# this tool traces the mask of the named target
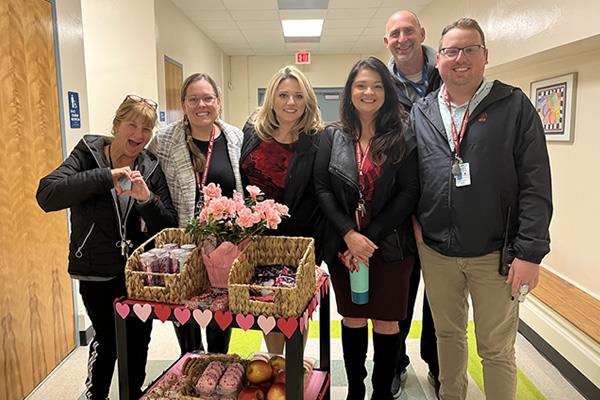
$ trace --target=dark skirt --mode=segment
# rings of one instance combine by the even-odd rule
[[[414,256],[408,257],[401,261],[393,262],[385,262],[380,253],[376,252],[370,260],[369,271],[369,303],[362,305],[352,304],[351,297],[349,271],[337,258],[335,263],[329,267],[333,287],[337,304],[338,313],[344,317],[365,318],[388,321],[400,321],[406,319],[410,276],[414,265]]]

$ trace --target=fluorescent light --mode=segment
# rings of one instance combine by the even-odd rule
[[[298,20],[281,20],[283,30],[284,34],[284,37],[320,37],[324,20],[322,19],[302,19]]]

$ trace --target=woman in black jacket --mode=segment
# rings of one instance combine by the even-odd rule
[[[380,60],[371,57],[357,62],[348,76],[343,93],[340,123],[327,127],[322,137],[315,165],[314,176],[318,201],[327,221],[323,237],[323,255],[330,271],[339,313],[343,316],[342,327],[342,343],[345,367],[348,379],[348,399],[364,399],[365,393],[364,379],[367,374],[365,364],[368,342],[367,318],[373,321],[374,364],[372,380],[373,386],[373,399],[392,399],[391,387],[399,336],[398,321],[405,318],[407,305],[408,285],[416,251],[410,217],[417,203],[419,188],[417,165],[416,142],[409,128],[406,114],[398,101],[389,72]],[[349,272],[357,270],[360,262],[369,266],[369,303],[360,305],[352,303],[349,285]]]
[[[264,103],[244,126],[244,140],[241,153],[240,163],[243,183],[258,186],[267,197],[288,206],[290,217],[283,220],[274,234],[284,236],[316,237],[317,227],[321,218],[314,190],[312,172],[317,150],[318,135],[322,127],[320,114],[314,91],[304,74],[293,66],[286,66],[280,70],[271,78],[265,94]],[[279,354],[283,352],[285,338],[279,333],[270,333],[264,338],[269,352]],[[319,241],[315,239],[318,259]]]
[[[116,298],[127,295],[124,271],[125,262],[132,250],[163,228],[176,226],[177,218],[165,179],[156,157],[143,149],[150,139],[157,120],[156,103],[130,94],[119,107],[113,121],[113,138],[88,134],[79,142],[66,160],[55,170],[41,180],[36,197],[41,208],[47,212],[71,208],[71,225],[69,271],[72,278],[79,280],[80,293],[96,334],[89,346],[88,375],[86,382],[86,399],[107,399],[116,359],[116,348],[113,303]],[[130,385],[130,398],[140,398],[151,331],[151,321],[143,322],[137,319],[127,319]]]

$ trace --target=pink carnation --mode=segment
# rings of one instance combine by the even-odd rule
[[[281,218],[279,212],[273,208],[274,209],[268,209],[266,213],[266,224],[269,229],[276,229],[277,227],[281,222]]]
[[[235,206],[235,208],[238,213],[243,209],[247,206],[245,206],[244,198],[242,194],[237,192],[238,191],[234,191],[233,194],[233,199],[232,199]]]
[[[212,200],[207,205],[208,212],[212,215],[214,220],[220,220],[225,218],[229,215],[230,207],[230,200],[226,197],[220,197]]]
[[[246,208],[245,208],[240,211],[236,220],[237,225],[238,225],[243,228],[249,228],[253,226],[255,222],[254,223],[255,218],[253,218],[253,215],[250,209]]]
[[[246,186],[246,190],[247,190],[250,196],[253,201],[256,201],[258,195],[262,194],[262,193],[259,187],[253,185],[250,185]]]
[[[222,192],[220,186],[213,183],[209,183],[209,184],[203,187],[202,189],[204,197],[206,202],[211,199],[216,199],[221,197],[222,196]]]
[[[207,207],[204,207],[200,212],[198,216],[198,220],[201,222],[203,222],[207,221],[209,215],[209,211]]]

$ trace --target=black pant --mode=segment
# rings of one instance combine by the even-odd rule
[[[86,381],[86,399],[107,399],[117,357],[116,350],[115,317],[113,303],[115,299],[127,295],[124,276],[121,275],[109,281],[80,281],[80,292],[88,315],[94,328],[95,334],[89,346],[88,373]],[[141,394],[141,387],[144,382],[148,348],[152,326],[151,320],[144,323],[136,318],[127,318],[127,327],[128,365],[130,396],[133,400],[139,398]]]
[[[421,273],[421,267],[420,260],[417,253],[415,257],[415,262],[410,281],[407,315],[406,319],[399,322],[399,327],[401,336],[399,349],[397,357],[396,369],[398,373],[405,369],[409,365],[410,361],[406,351],[406,339],[410,329]],[[439,367],[437,351],[437,343],[434,324],[426,294],[424,294],[423,305],[422,330],[420,342],[420,350],[421,358],[428,364],[429,369],[437,379],[439,376]]]
[[[189,321],[184,325],[175,324],[174,327],[182,355],[189,352],[198,351],[204,351],[200,326],[193,321]],[[218,353],[227,354],[231,335],[231,327],[226,328],[223,332],[213,319],[206,328],[208,351],[210,353]]]

